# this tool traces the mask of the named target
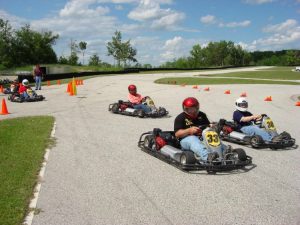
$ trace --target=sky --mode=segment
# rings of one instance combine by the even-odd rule
[[[70,53],[70,45],[71,41],[78,43],[82,41],[87,43],[84,59],[85,65],[91,55],[97,54],[103,62],[115,63],[112,56],[107,56],[107,42],[111,41],[116,30],[121,32],[123,41],[130,40],[131,45],[137,50],[136,58],[140,64],[150,64],[157,66],[169,61],[188,56],[193,46],[198,44],[204,48],[209,42],[232,41],[237,45],[250,52],[259,50],[263,51],[268,50],[275,51],[285,49],[300,49],[300,0],[0,0],[0,18],[7,20],[15,30],[27,24],[34,30],[39,32],[48,31],[58,34],[59,38],[53,48],[58,56],[68,57]],[[79,61],[83,63],[83,56],[79,53]]]

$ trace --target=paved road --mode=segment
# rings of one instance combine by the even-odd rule
[[[193,174],[185,173],[139,150],[137,143],[140,134],[158,127],[167,130],[172,130],[174,117],[181,112],[181,102],[187,95],[199,98],[202,110],[207,113],[211,121],[216,121],[221,117],[229,119],[232,115],[235,99],[243,92],[247,92],[251,111],[255,113],[266,113],[270,115],[280,131],[287,130],[295,139],[300,140],[299,126],[300,108],[295,106],[295,96],[300,94],[300,86],[274,85],[220,85],[210,86],[211,91],[204,93],[202,85],[198,91],[190,86],[163,85],[153,84],[153,80],[171,74],[139,75],[127,75],[95,78],[86,80],[84,85],[78,87],[78,96],[69,96],[65,93],[67,85],[44,87],[41,92],[48,101],[22,104],[6,102],[11,115],[0,117],[0,119],[32,115],[55,115],[57,125],[56,136],[57,144],[51,150],[37,206],[42,211],[33,218],[33,225],[56,225],[61,224],[88,225],[101,224],[105,225],[162,224],[182,225],[203,224],[300,224],[300,181],[299,164],[300,158],[299,149],[286,151],[257,150],[245,147],[247,154],[252,156],[255,166],[248,171],[242,171],[209,175],[204,172]],[[108,112],[108,105],[119,99],[125,99],[127,95],[127,86],[134,82],[138,87],[138,92],[152,97],[157,105],[166,107],[170,112],[171,117],[158,119],[142,119],[112,114]],[[265,96],[272,96],[273,102],[264,102]],[[231,89],[231,95],[223,94],[226,89]],[[180,72],[177,76],[184,75]]]

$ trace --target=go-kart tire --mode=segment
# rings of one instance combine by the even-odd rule
[[[156,150],[155,140],[154,139],[153,135],[147,135],[144,140],[144,147],[146,148],[150,148],[152,150]]]
[[[180,163],[183,165],[191,164],[195,164],[196,163],[196,159],[193,152],[191,151],[183,151],[180,157]]]
[[[111,109],[112,112],[114,113],[118,113],[119,109],[119,105],[120,104],[117,103],[113,104],[113,105]]]
[[[250,138],[250,143],[253,148],[257,148],[264,142],[261,136],[259,135],[255,135]]]
[[[159,116],[163,116],[167,114],[167,112],[165,108],[159,108],[158,112],[159,114]]]
[[[139,110],[137,111],[137,115],[139,118],[143,118],[145,116],[145,112],[143,110]]]
[[[240,148],[236,148],[238,149],[233,149],[232,152],[234,154],[236,154],[237,158],[241,161],[245,161],[247,160],[247,156],[244,150]]]

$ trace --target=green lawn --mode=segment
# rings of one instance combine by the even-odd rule
[[[237,72],[220,74],[204,75],[198,75],[201,76],[209,76],[209,77],[213,76],[232,77],[251,78],[256,79],[254,78],[263,79],[271,79],[290,80],[300,80],[300,72],[294,72],[292,71],[293,67],[275,67],[269,69],[263,70],[244,72]]]
[[[175,82],[179,85],[183,84],[190,85],[204,85],[225,84],[279,84],[296,85],[300,85],[300,83],[289,81],[282,81],[262,80],[247,79],[229,78],[207,78],[187,77],[181,77],[173,78],[175,77],[171,77],[167,78],[162,78],[155,81],[155,83],[166,84],[175,84]]]
[[[0,178],[1,182],[0,187],[0,224],[11,225],[21,224],[28,209],[29,202],[33,194],[33,190],[38,178],[37,176],[42,162],[45,149],[54,141],[50,139],[50,136],[54,121],[54,118],[49,116],[38,116],[34,117],[27,117],[12,119],[0,120]]]

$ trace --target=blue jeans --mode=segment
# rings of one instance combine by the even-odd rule
[[[42,76],[35,76],[35,90],[39,90],[37,89],[41,90],[41,86]]]
[[[202,160],[207,160],[208,155],[211,151],[208,149],[206,147],[200,140],[198,136],[191,135],[184,138],[180,141],[180,144],[183,150],[188,150],[192,151],[196,154],[201,157]],[[222,153],[226,147],[226,146],[222,144]],[[220,157],[223,157],[220,155],[219,153]]]
[[[136,109],[141,109],[146,113],[147,113],[151,112],[151,108],[146,105],[142,104],[138,104],[133,106],[135,110]]]
[[[23,97],[25,99],[29,99],[30,97],[25,90],[21,95],[21,97]]]
[[[245,126],[240,129],[243,133],[248,135],[251,136],[256,135],[260,135],[264,141],[271,141],[273,137],[273,135],[262,129],[255,125],[248,125],[250,126]]]

